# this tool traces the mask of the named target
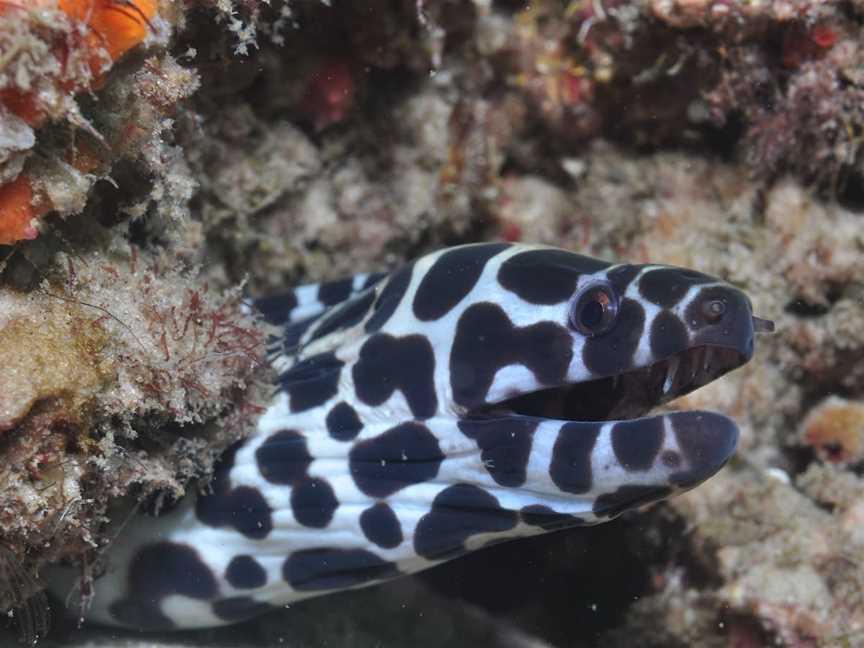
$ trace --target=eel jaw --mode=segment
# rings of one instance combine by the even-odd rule
[[[572,421],[592,421],[625,420],[641,417],[654,408],[705,385],[746,362],[750,358],[738,350],[705,345],[688,349],[646,367],[592,380],[527,393],[471,412],[468,416],[499,415],[505,413],[542,418]]]
[[[594,466],[619,466],[608,476],[595,475],[591,493],[587,494],[595,521],[602,521],[626,511],[696,487],[719,471],[734,455],[739,437],[738,427],[732,419],[721,414],[707,411],[677,411],[645,416],[652,408],[703,386],[747,361],[749,356],[736,350],[705,345],[688,349],[645,367],[616,375],[529,393],[470,411],[466,417],[475,426],[499,426],[507,420],[530,419],[554,426],[560,437],[587,438],[598,434],[591,462]],[[551,467],[557,463],[567,465],[579,458],[559,457],[554,451],[549,457]],[[647,461],[629,461],[644,453],[652,457]],[[505,436],[498,451],[502,452],[509,441]],[[568,490],[565,485],[562,490],[579,494],[585,491]]]
[[[598,424],[611,433],[614,458],[626,472],[605,485],[618,487],[615,506],[603,513],[603,498],[596,498],[593,514],[614,516],[625,510],[695,487],[719,471],[734,454],[739,436],[736,422],[722,414],[703,411],[677,411],[645,417],[651,409],[688,393],[745,364],[753,356],[755,332],[773,332],[773,322],[750,316],[749,311],[739,319],[737,329],[725,328],[720,335],[704,335],[690,346],[646,366],[591,380],[554,387],[523,394],[469,411],[467,417],[493,424],[496,419],[530,418],[551,423],[562,423],[560,434],[577,435],[596,433]],[[662,452],[652,462],[651,474],[632,473],[626,457],[632,452],[640,452],[657,440],[658,428],[663,430],[659,447],[674,448],[673,452]],[[625,450],[619,454],[616,446]]]
[[[508,399],[476,408],[468,412],[467,416],[473,418],[507,415],[517,415],[566,421],[596,421],[629,420],[644,416],[654,408],[693,391],[747,363],[753,355],[755,334],[774,332],[773,321],[753,316],[748,303],[729,321],[696,334],[691,344],[647,366],[627,369],[615,374],[575,383],[569,383],[514,396]]]

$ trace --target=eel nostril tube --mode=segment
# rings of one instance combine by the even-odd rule
[[[759,333],[773,333],[775,330],[775,323],[771,320],[765,319],[754,316],[752,318],[753,324],[753,328],[754,332]]]

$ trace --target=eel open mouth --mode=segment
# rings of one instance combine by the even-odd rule
[[[494,405],[496,414],[504,411],[528,416],[576,421],[624,420],[643,416],[652,409],[709,383],[746,361],[746,357],[736,350],[704,346],[689,349],[646,367],[606,377],[525,394]]]
[[[690,345],[647,366],[632,368],[609,376],[537,390],[473,409],[467,414],[475,426],[496,426],[506,419],[523,417],[562,422],[551,454],[550,473],[554,482],[562,491],[579,495],[593,489],[607,494],[597,497],[592,504],[592,513],[599,518],[618,515],[625,510],[667,497],[672,489],[687,490],[703,482],[722,468],[734,453],[739,436],[736,422],[722,414],[706,411],[679,411],[650,416],[650,410],[695,390],[748,362],[753,355],[755,334],[774,330],[772,322],[751,316],[749,307],[726,326],[697,335]],[[500,470],[507,466],[508,448],[515,447],[508,437],[492,453],[492,444],[484,448],[485,455],[492,456]],[[604,459],[585,462],[584,451],[585,444]],[[600,426],[606,422],[612,423],[608,430],[609,437],[595,442]],[[603,473],[610,466],[618,466],[624,473]],[[582,465],[585,471],[574,470]],[[600,472],[591,473],[593,466]]]
[[[508,414],[572,421],[630,420],[643,416],[654,408],[693,391],[746,363],[752,355],[752,333],[773,332],[773,321],[752,317],[751,343],[737,348],[708,344],[691,347],[648,366],[597,379],[532,392],[476,409],[468,416],[481,417]]]

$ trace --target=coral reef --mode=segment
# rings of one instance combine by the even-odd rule
[[[255,380],[265,337],[242,310],[239,290],[218,294],[190,274],[168,268],[166,260],[94,254],[76,260],[61,253],[56,258],[62,267],[26,295],[9,289],[0,293],[0,356],[4,365],[0,411],[4,461],[0,476],[0,521],[5,549],[32,569],[28,553],[40,562],[68,557],[80,558],[100,546],[99,531],[112,500],[131,492],[142,498],[157,493],[161,501],[181,498],[188,484],[208,473],[222,449],[243,435],[265,394]],[[1,591],[6,605],[24,595],[14,583]],[[39,546],[38,555],[27,550]]]
[[[761,339],[756,359],[745,368],[673,405],[721,410],[737,418],[743,428],[738,459],[714,480],[685,497],[601,529],[567,532],[455,562],[441,573],[343,597],[337,624],[326,597],[237,629],[192,636],[193,645],[372,643],[400,646],[403,637],[458,626],[452,645],[631,645],[634,635],[646,646],[864,646],[864,475],[864,227],[864,138],[864,4],[857,2],[697,0],[294,2],[246,0],[0,0],[0,366],[0,609],[11,609],[27,640],[46,631],[47,619],[37,574],[46,563],[64,559],[80,569],[83,601],[104,546],[103,523],[139,507],[167,506],[204,480],[221,450],[244,433],[268,394],[261,350],[267,331],[242,309],[241,296],[276,292],[281,286],[389,267],[436,246],[481,239],[540,241],[604,257],[681,264],[727,278],[752,295],[756,312],[777,321],[778,334]],[[114,634],[84,629],[49,639],[46,645],[119,645]]]
[[[111,83],[106,75],[115,62],[149,35],[156,8],[154,1],[120,2],[113,0],[40,0],[34,3],[21,4],[6,1],[0,3],[2,66],[0,70],[0,113],[3,117],[2,161],[0,198],[3,214],[0,224],[0,245],[35,238],[38,232],[37,220],[49,212],[67,215],[81,211],[89,189],[99,174],[105,171],[119,139],[129,137],[128,132],[113,132],[88,118],[76,96]],[[49,123],[67,123],[66,133],[45,134],[44,140],[54,139],[43,152],[33,130],[50,130]],[[128,131],[131,115],[126,115],[121,128]],[[64,183],[57,175],[67,176]],[[57,184],[66,185],[58,192]]]

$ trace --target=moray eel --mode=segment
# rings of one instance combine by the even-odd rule
[[[733,421],[719,414],[694,410],[646,416],[650,409],[696,389],[751,359],[755,332],[772,329],[771,323],[753,316],[749,299],[739,289],[704,274],[662,265],[615,265],[554,248],[500,243],[462,246],[434,252],[387,275],[365,275],[295,290],[253,303],[266,319],[281,328],[271,352],[277,378],[273,396],[252,435],[229,448],[206,490],[157,518],[141,514],[125,525],[108,551],[106,571],[97,581],[87,620],[139,629],[179,629],[230,624],[300,599],[376,583],[425,569],[500,540],[608,521],[621,513],[693,488],[717,472],[733,454],[739,433]]]

